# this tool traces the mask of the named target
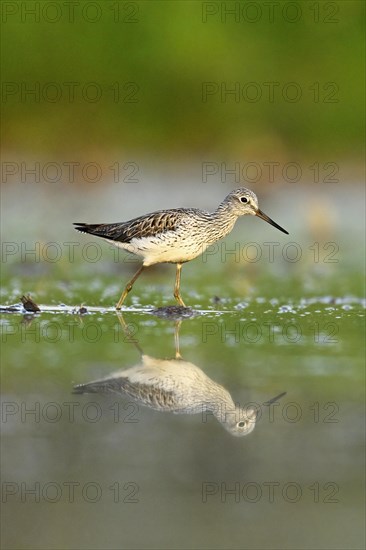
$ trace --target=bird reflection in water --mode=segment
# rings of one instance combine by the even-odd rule
[[[89,393],[103,393],[124,394],[133,398],[137,403],[155,410],[169,412],[176,414],[201,414],[205,421],[207,414],[213,414],[217,419],[230,434],[238,437],[247,435],[254,430],[260,409],[259,405],[255,406],[242,407],[234,402],[229,392],[222,386],[211,379],[196,365],[182,359],[179,349],[179,332],[181,321],[177,321],[175,332],[175,358],[169,359],[160,359],[152,357],[143,353],[137,342],[133,341],[141,355],[141,359],[139,363],[131,368],[120,370],[102,379],[74,386],[74,393],[78,394]],[[286,393],[283,393],[263,404],[268,406],[276,401]],[[119,319],[124,329],[128,333],[127,327],[121,315]]]

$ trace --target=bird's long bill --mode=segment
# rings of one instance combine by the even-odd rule
[[[256,216],[260,217],[262,219],[267,222],[281,231],[286,234],[290,234],[289,233],[275,222],[263,212],[259,209],[256,212]]]
[[[276,402],[285,395],[286,395],[287,392],[284,392],[269,400],[264,403],[263,404],[263,405],[268,406]]]

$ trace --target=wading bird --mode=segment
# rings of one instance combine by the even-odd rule
[[[176,275],[174,291],[174,296],[180,306],[185,306],[180,293],[180,283],[182,264],[191,260],[202,254],[208,246],[213,244],[230,233],[239,217],[245,215],[254,215],[264,220],[284,233],[289,233],[276,223],[259,209],[257,196],[250,190],[242,187],[231,192],[222,202],[213,213],[195,208],[181,208],[158,211],[140,216],[129,221],[109,224],[97,224],[75,223],[75,230],[97,236],[142,258],[143,262],[139,269],[127,284],[115,309],[120,310],[128,294],[145,267],[160,263],[171,263],[176,264]]]

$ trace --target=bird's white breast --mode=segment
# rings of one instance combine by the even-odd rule
[[[194,259],[205,251],[207,247],[207,243],[200,242],[196,239],[192,239],[189,234],[184,235],[180,235],[173,231],[170,231],[156,236],[137,238],[133,238],[130,243],[124,243],[113,240],[113,244],[121,248],[142,258],[144,266],[149,266],[158,263],[170,262],[173,263],[185,262]]]

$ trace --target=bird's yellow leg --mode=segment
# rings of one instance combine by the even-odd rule
[[[134,345],[141,355],[143,355],[143,351],[139,344],[138,340],[135,338],[133,333],[131,332],[130,327],[132,325],[128,325],[123,317],[123,314],[120,312],[118,312],[117,315],[118,320],[122,328],[125,338],[122,340],[125,342],[134,344]],[[135,328],[133,324],[131,328]]]
[[[176,277],[174,291],[174,296],[177,301],[181,306],[186,307],[184,303],[180,294],[180,284],[181,274],[182,264],[177,262],[176,267]]]
[[[116,306],[116,310],[120,310],[122,305],[128,294],[131,290],[133,286],[133,285],[142,272],[144,268],[144,265],[142,265],[135,274],[132,278],[127,284]]]
[[[175,359],[182,359],[182,357],[180,353],[179,334],[180,329],[182,321],[181,320],[177,320],[175,324],[175,331],[174,335],[175,345]]]

